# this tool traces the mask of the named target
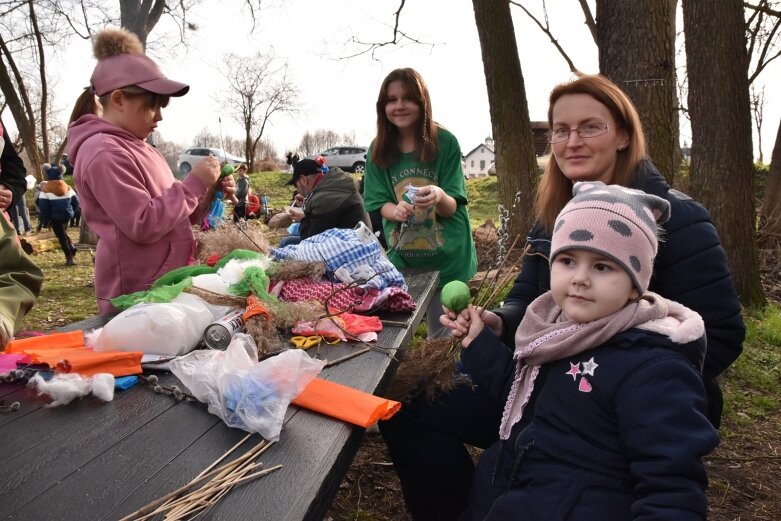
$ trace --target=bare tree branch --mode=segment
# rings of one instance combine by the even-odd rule
[[[564,59],[566,61],[571,72],[577,72],[578,70],[568,55],[551,33],[547,18],[547,10],[545,7],[545,2],[543,2],[543,7],[545,15],[545,23],[544,25],[527,9],[521,4],[511,0],[509,3],[518,7],[524,11],[528,17],[532,19],[536,24],[549,38],[551,42],[559,52]]]
[[[369,53],[371,54],[371,58],[377,60],[376,55],[377,50],[383,47],[391,45],[397,45],[406,40],[411,43],[433,47],[433,44],[423,42],[410,36],[399,29],[400,19],[401,13],[405,5],[406,0],[400,0],[400,4],[397,10],[394,14],[394,23],[392,35],[392,39],[384,42],[364,42],[353,36],[350,41],[355,44],[366,47],[365,49],[349,55],[340,57],[340,59],[349,59]]]
[[[767,0],[761,0],[757,6],[750,6],[754,11],[747,21],[746,30],[748,43],[747,50],[750,61],[748,75],[749,84],[752,84],[771,62],[781,56],[781,48],[779,48],[779,28],[781,28],[781,18],[766,14],[776,12]],[[753,71],[750,69],[753,64]]]
[[[592,36],[594,42],[597,43],[597,32],[596,23],[592,14],[589,6],[586,0],[579,0],[579,3],[583,12],[585,18],[585,22]]]
[[[760,5],[753,5],[747,2],[744,2],[744,7],[773,16],[777,17],[781,17],[781,11],[775,10],[770,8],[766,5],[761,5],[765,2],[760,2]]]

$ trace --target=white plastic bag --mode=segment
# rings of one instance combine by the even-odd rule
[[[169,303],[144,303],[134,305],[111,319],[101,331],[95,347],[100,350],[140,351],[144,353],[175,356],[191,352],[201,341],[204,330],[211,322],[223,316],[230,308],[223,306],[210,306],[203,299],[188,293],[182,293]]]
[[[311,380],[317,376],[325,365],[325,361],[312,359],[305,351],[292,349],[258,363],[256,344],[250,335],[236,333],[226,351],[204,350],[195,351],[170,363],[171,370],[199,401],[208,404],[208,410],[222,419],[228,426],[258,433],[266,439],[272,441],[278,440],[286,410],[291,400],[301,392]]]

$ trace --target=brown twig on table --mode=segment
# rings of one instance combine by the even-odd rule
[[[367,352],[371,351],[372,347],[367,347],[333,360],[326,363],[325,367],[330,367],[338,364],[355,357]]]
[[[159,384],[159,378],[155,375],[138,375],[140,379],[146,382],[151,387],[152,387],[155,393],[164,394],[164,393],[172,395],[177,401],[183,401],[185,398],[189,401],[198,401],[197,398],[188,391],[182,389],[175,385],[165,385]]]
[[[388,326],[395,327],[403,328],[407,328],[411,325],[406,321],[397,321],[391,320],[381,319],[381,323]]]

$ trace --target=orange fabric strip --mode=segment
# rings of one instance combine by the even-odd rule
[[[383,398],[340,384],[315,377],[307,386],[292,402],[295,405],[356,425],[366,428],[381,420],[389,419],[400,409],[401,403]]]
[[[92,376],[99,373],[109,373],[115,376],[124,376],[142,373],[141,360],[143,353],[139,352],[123,352],[119,351],[97,352],[75,349],[56,362],[57,371],[68,373],[77,373],[84,376]]]
[[[109,373],[115,376],[122,376],[139,374],[143,371],[140,364],[143,353],[139,352],[106,351],[96,352],[83,347],[51,349],[44,348],[38,349],[27,349],[23,352],[31,356],[30,362],[36,364],[46,364],[52,369],[56,369],[62,372],[69,372],[78,373],[84,376],[91,376],[98,373]]]
[[[72,332],[54,333],[49,335],[32,337],[23,339],[11,340],[6,347],[6,353],[20,353],[30,349],[42,350],[43,349],[54,349],[80,347],[85,345],[84,333],[82,330],[70,331]]]

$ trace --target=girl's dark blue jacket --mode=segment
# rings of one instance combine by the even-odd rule
[[[74,190],[63,180],[50,180],[43,183],[37,202],[39,209],[41,222],[42,226],[47,226],[52,221],[66,222],[73,218],[75,213],[79,208],[79,200]]]
[[[705,416],[705,395],[699,369],[705,350],[704,338],[678,345],[662,334],[631,328],[603,345],[542,366],[534,386],[529,404],[507,440],[495,442],[483,455],[476,469],[467,510],[460,519],[468,521],[525,519],[551,521],[706,520],[706,475],[701,458],[718,445],[718,435]],[[515,372],[511,352],[487,327],[462,354],[462,363],[474,382],[501,399],[506,397]],[[592,371],[585,371],[584,362],[588,362]],[[584,371],[572,371],[578,364]]]
[[[659,172],[649,161],[643,161],[629,186],[663,198],[671,203],[671,216],[664,226],[664,234],[655,263],[649,290],[682,304],[700,314],[705,324],[707,341],[707,351],[702,375],[708,399],[708,417],[718,429],[723,403],[722,395],[716,378],[740,356],[745,335],[745,327],[740,312],[740,305],[723,249],[717,232],[706,209],[683,193],[671,189]],[[550,235],[535,225],[527,239],[530,250],[523,263],[521,271],[501,309],[493,310],[504,320],[503,339],[507,346],[513,346],[515,333],[528,304],[550,288],[550,275],[548,259],[550,252]]]

